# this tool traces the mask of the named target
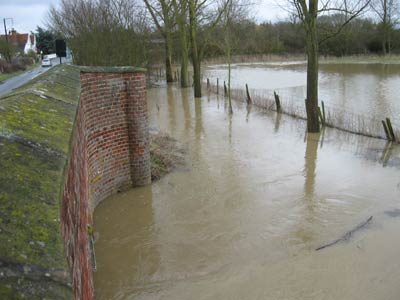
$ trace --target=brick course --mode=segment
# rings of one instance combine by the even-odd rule
[[[98,203],[116,192],[135,186],[149,184],[151,180],[146,89],[145,74],[141,72],[131,72],[125,69],[121,72],[114,68],[112,72],[103,72],[96,70],[81,72],[81,96],[77,111],[74,130],[71,142],[70,156],[67,164],[65,185],[63,190],[62,213],[62,230],[68,263],[71,270],[75,299],[85,300],[94,299],[92,272],[93,264],[91,257],[90,242],[87,225],[93,226],[92,214],[95,207]]]

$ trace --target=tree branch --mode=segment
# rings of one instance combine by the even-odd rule
[[[320,45],[330,39],[340,34],[344,27],[361,14],[369,4],[370,2],[370,0],[369,0],[357,11],[352,13],[352,15],[345,20],[339,27],[336,31],[326,36],[322,39],[319,41],[319,45]]]

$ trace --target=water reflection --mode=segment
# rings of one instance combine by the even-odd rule
[[[187,89],[180,89],[181,95],[181,103],[183,110],[184,114],[185,126],[184,124],[186,138],[189,135],[191,126],[191,114],[189,102],[190,101],[189,98],[190,90],[186,88]]]
[[[175,130],[173,129],[176,128],[176,122],[177,120],[175,112],[175,105],[174,86],[173,88],[170,84],[168,87],[167,85],[167,99],[169,116],[169,120],[170,122],[169,127],[171,130]]]
[[[391,299],[399,293],[400,267],[394,266],[400,249],[400,241],[397,237],[400,223],[387,223],[383,211],[394,211],[399,205],[399,168],[382,167],[380,161],[386,143],[336,131],[328,128],[325,133],[304,135],[306,125],[304,121],[273,113],[264,114],[258,108],[235,103],[233,116],[218,106],[222,98],[213,97],[194,100],[190,90],[181,91],[172,87],[172,96],[167,102],[168,89],[153,89],[148,91],[151,126],[168,132],[187,147],[188,169],[175,171],[146,189],[135,189],[128,193],[107,200],[95,210],[95,228],[101,233],[95,249],[98,253],[99,270],[95,275],[96,296],[98,300],[211,299]],[[369,215],[379,222],[347,243],[341,244],[321,252],[314,252],[315,248],[339,236]],[[392,147],[387,165],[400,154],[398,148]],[[374,149],[374,159],[368,159],[365,149]],[[171,123],[171,104],[174,108],[176,121]],[[370,283],[379,278],[379,286]],[[399,218],[390,218],[390,222],[395,222]],[[385,278],[394,278],[390,283]]]
[[[382,150],[382,155],[380,161],[381,161],[383,166],[386,167],[390,158],[392,154],[392,142],[387,142],[383,151]]]
[[[321,63],[319,77],[319,98],[325,102],[327,111],[331,113],[341,111],[342,113],[336,115],[339,124],[344,121],[350,122],[349,117],[344,115],[343,111],[364,116],[367,120],[384,118],[388,116],[392,118],[393,122],[400,126],[400,95],[397,91],[400,83],[400,64],[369,64]],[[245,84],[249,83],[252,89],[263,90],[272,99],[274,89],[281,95],[283,103],[294,103],[302,105],[306,94],[306,65],[301,63],[289,63],[285,64],[239,64],[234,66],[232,70],[232,88],[239,88],[244,89]],[[213,79],[217,78],[226,79],[227,73],[225,66],[211,66],[206,71],[206,77]]]
[[[197,140],[199,141],[202,137],[204,131],[203,127],[202,112],[202,103],[203,99],[201,98],[196,98],[195,100],[194,98],[195,118],[195,132]]]
[[[379,162],[384,167],[392,167],[400,169],[400,146],[391,142],[387,142],[384,146],[383,144],[379,145],[371,145],[370,147],[358,150],[358,155],[362,156],[366,159]]]
[[[314,196],[315,186],[316,171],[317,161],[317,153],[319,144],[319,140],[321,135],[320,133],[308,133],[306,137],[306,144],[305,161],[304,174],[305,178],[304,193],[306,201],[313,201],[315,200]]]
[[[274,130],[276,132],[280,131],[279,130],[282,117],[282,113],[276,113],[275,121]]]
[[[251,111],[252,105],[247,105],[246,108],[247,113],[246,116],[246,122],[249,122],[250,115]]]

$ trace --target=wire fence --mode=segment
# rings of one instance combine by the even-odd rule
[[[332,104],[325,104],[325,126],[335,128],[347,132],[374,138],[387,139],[382,123],[382,118],[375,116],[369,116],[364,113],[358,113],[344,109]],[[305,120],[307,119],[304,99],[300,99],[282,94],[280,97],[281,107],[281,113],[297,118]],[[260,108],[273,111],[277,111],[273,91],[269,90],[255,89],[249,89],[249,93],[251,97],[252,104]],[[217,94],[224,95],[224,87],[222,79],[219,86],[210,82],[206,83],[203,79],[203,90]],[[237,101],[247,102],[247,95],[245,87],[242,88],[231,88],[231,98]],[[154,68],[148,71],[148,78],[151,78],[153,82],[161,81],[165,75],[163,68]],[[394,135],[400,140],[400,123],[396,120],[392,120]],[[174,70],[175,82],[179,82],[179,70]]]
[[[333,105],[329,105],[325,104],[325,125],[334,128],[351,133],[382,139],[386,139],[385,132],[382,123],[382,119],[374,116],[369,116],[342,109]],[[281,107],[281,113],[297,118],[306,120],[305,100],[295,99],[292,97],[284,97],[280,97]],[[268,90],[249,89],[252,104],[263,109],[274,111],[277,111],[275,99],[272,91]],[[232,99],[243,102],[247,102],[247,96],[245,86],[243,89],[237,88],[231,89],[231,95]],[[204,82],[204,90],[217,94],[224,95],[224,88],[223,84],[218,85]],[[399,123],[393,123],[395,136],[400,139]]]

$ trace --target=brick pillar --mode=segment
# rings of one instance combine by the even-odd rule
[[[80,76],[81,80],[81,92],[70,150],[69,160],[66,171],[66,181],[64,185],[61,217],[62,221],[62,227],[68,264],[71,270],[75,299],[84,300],[94,300],[92,246],[87,225],[93,226],[92,213],[97,204],[104,199],[121,190],[134,186],[147,184],[151,182],[148,125],[145,75],[144,70],[128,67],[115,68],[91,67],[82,67]]]
[[[81,67],[81,100],[84,113],[86,138],[87,142],[89,186],[90,190],[91,206],[93,209],[99,202],[118,191],[134,186],[144,185],[151,183],[149,142],[145,70],[131,67]]]
[[[128,120],[130,159],[132,185],[139,186],[146,185],[151,183],[151,169],[150,160],[149,141],[148,118],[146,95],[146,79],[144,73],[135,73],[127,83]]]

